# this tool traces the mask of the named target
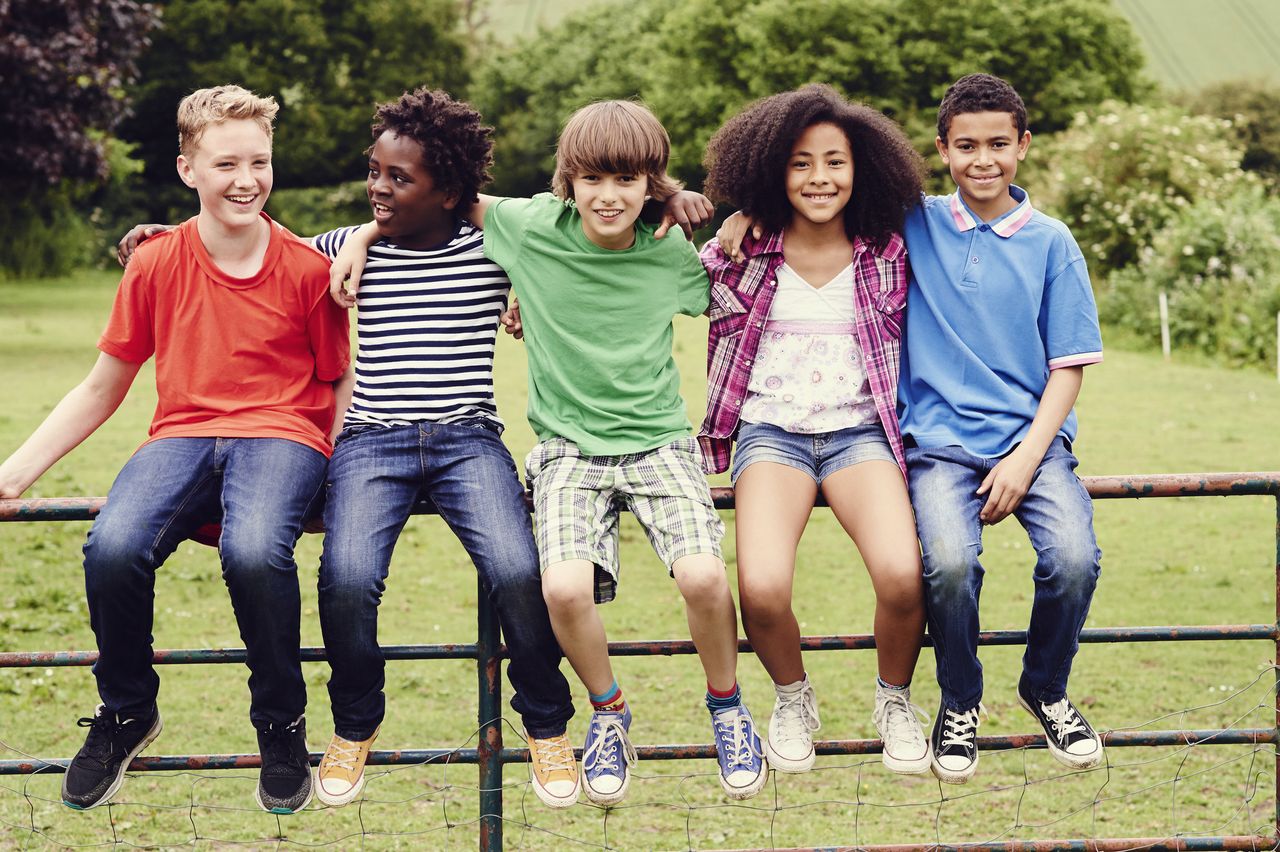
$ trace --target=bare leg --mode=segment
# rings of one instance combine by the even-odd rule
[[[737,643],[737,617],[723,562],[713,554],[694,554],[677,559],[672,567],[677,585],[685,601],[690,634],[698,653],[709,685],[718,690],[729,690],[736,681]]]
[[[744,628],[758,658],[776,684],[792,684],[804,678],[798,623],[792,609],[792,593],[797,545],[810,515],[818,489],[810,476],[786,465],[760,461],[752,464],[738,477],[735,490],[738,579]]]
[[[542,587],[553,630],[564,654],[579,678],[591,693],[602,694],[612,686],[614,677],[608,652],[607,637],[594,600],[594,565],[588,560],[569,560],[549,565],[543,573]]]
[[[843,469],[823,480],[822,491],[838,520],[857,546],[867,567],[876,595],[876,607],[874,628],[880,677],[890,684],[905,685],[911,681],[920,651],[925,621],[921,559],[907,487],[897,466],[891,462],[876,460]]]

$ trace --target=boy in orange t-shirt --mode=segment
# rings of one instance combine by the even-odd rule
[[[88,736],[63,777],[62,800],[73,809],[89,809],[112,799],[130,763],[162,730],[156,700],[160,681],[152,665],[153,592],[156,569],[198,527],[221,516],[220,559],[250,667],[251,715],[263,760],[256,800],[267,811],[290,814],[306,806],[312,791],[304,722],[306,695],[299,654],[299,589],[293,551],[309,507],[323,487],[337,399],[350,396],[348,318],[328,297],[328,261],[261,212],[272,186],[271,143],[276,104],[233,85],[194,91],[179,105],[179,176],[199,194],[200,214],[138,250],[122,279],[94,368],[0,468],[0,498],[16,498],[53,464],[96,430],[119,406],[143,362],[155,354],[158,402],[147,440],[120,471],[84,545],[86,596],[100,655],[93,668],[102,703],[88,720]]]

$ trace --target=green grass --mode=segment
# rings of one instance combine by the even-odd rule
[[[1273,83],[1280,82],[1280,5],[1272,0],[1220,0],[1210,3],[1193,0],[1114,0],[1116,6],[1131,22],[1145,49],[1151,75],[1172,89],[1196,89],[1209,84],[1245,78],[1269,78]]]
[[[884,772],[876,759],[826,758],[807,776],[776,776],[757,800],[729,807],[704,762],[644,763],[625,805],[608,816],[583,804],[564,812],[548,812],[530,794],[522,766],[506,769],[508,848],[560,849],[579,843],[637,849],[1186,834],[1232,834],[1267,828],[1274,818],[1273,750],[1203,746],[1189,750],[1110,749],[1111,769],[1067,777],[1044,751],[985,753],[973,784],[943,790],[930,778],[901,779]],[[220,847],[220,841],[268,846],[281,830],[291,842],[354,846],[364,825],[366,848],[475,848],[475,767],[404,767],[372,775],[364,807],[313,811],[280,821],[252,806],[255,772],[143,773],[130,777],[117,806],[76,814],[57,803],[58,777],[0,777],[0,848],[111,843]],[[1274,622],[1275,502],[1265,498],[1099,501],[1096,515],[1105,568],[1088,626]],[[1158,356],[1110,350],[1105,364],[1087,370],[1077,446],[1084,475],[1280,468],[1280,387],[1269,373],[1162,362]],[[1084,645],[1073,673],[1073,695],[1101,729],[1259,727],[1274,724],[1268,689],[1273,650],[1268,643]],[[66,280],[1,284],[0,361],[6,367],[0,412],[0,456],[7,455],[91,365],[117,276],[87,272]],[[78,564],[85,523],[0,525],[0,650],[92,649]],[[436,518],[418,518],[402,536],[381,611],[383,643],[470,641],[474,636],[475,574],[460,546]],[[161,702],[167,725],[152,754],[253,752],[242,665],[163,666]],[[72,755],[84,734],[73,722],[96,703],[92,677],[85,669],[0,669],[0,758]],[[408,662],[388,666],[389,711],[378,748],[463,745],[474,731],[475,668],[466,662]],[[818,510],[802,542],[796,592],[798,615],[806,634],[870,632],[871,589],[854,549],[827,511]],[[238,647],[240,643],[213,550],[186,544],[159,573],[156,603],[157,648]],[[635,710],[634,737],[639,744],[707,741],[699,666],[693,657],[619,659],[615,665]],[[687,636],[679,596],[630,517],[623,526],[624,581],[619,600],[603,610],[612,639],[631,640]],[[144,435],[155,399],[146,370],[116,417],[34,486],[28,496],[99,496]],[[805,658],[819,694],[826,738],[869,738],[874,654],[824,651]],[[987,533],[984,627],[1023,628],[1031,605],[1030,550],[1023,532],[1010,521]],[[989,734],[1030,733],[1030,721],[1014,699],[1020,648],[984,648]],[[534,442],[524,419],[524,358],[520,345],[502,340],[497,386],[510,446],[519,459]],[[704,322],[689,320],[678,324],[678,358],[695,422],[703,406]],[[320,645],[314,590],[319,540],[307,535],[298,550],[304,601],[303,642]],[[307,664],[312,749],[321,749],[329,733],[324,664]],[[770,711],[769,681],[749,655],[739,667],[747,699],[762,723]],[[927,650],[916,675],[915,699],[932,714],[938,697]],[[584,734],[585,698],[578,688],[579,715],[570,726],[575,740]],[[520,722],[507,710],[509,744]],[[731,532],[725,547],[732,577],[734,552]]]

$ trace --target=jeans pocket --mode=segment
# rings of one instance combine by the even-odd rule
[[[376,424],[356,424],[342,429],[334,441],[335,448],[339,444],[347,440],[368,432],[380,429],[387,428]]]

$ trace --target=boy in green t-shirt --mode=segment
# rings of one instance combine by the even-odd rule
[[[485,230],[485,255],[506,269],[519,299],[528,346],[529,421],[540,441],[525,463],[533,495],[544,592],[554,630],[566,657],[589,691],[594,710],[583,751],[582,776],[588,799],[600,805],[617,804],[625,795],[635,754],[627,735],[632,716],[612,671],[604,626],[594,605],[613,599],[619,570],[617,555],[619,507],[633,511],[685,599],[691,635],[705,671],[722,787],[732,799],[756,795],[768,776],[760,741],[736,682],[737,618],[719,547],[724,527],[714,508],[679,389],[679,376],[672,354],[674,314],[700,315],[708,308],[709,284],[693,246],[677,232],[659,239],[660,230],[638,220],[646,200],[666,201],[681,188],[666,172],[670,140],[658,120],[644,107],[628,100],[589,104],[569,118],[558,143],[553,192],[528,199],[481,198],[463,215]],[[348,259],[346,248],[334,264],[339,277]]]

